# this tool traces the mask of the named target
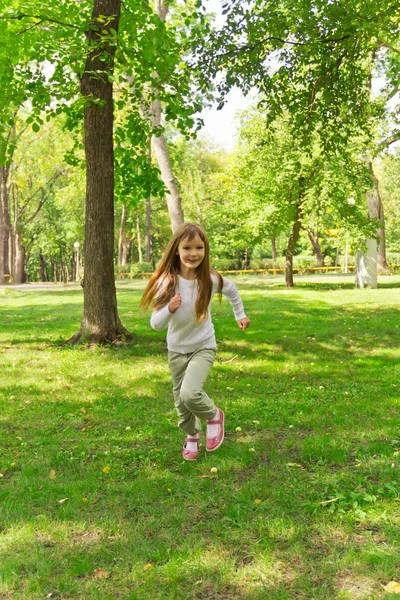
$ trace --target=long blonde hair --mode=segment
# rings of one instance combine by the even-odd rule
[[[206,233],[198,223],[184,223],[175,231],[155,271],[151,277],[139,305],[145,309],[151,306],[154,310],[158,310],[167,304],[175,294],[180,268],[180,258],[178,252],[179,243],[183,240],[191,241],[197,234],[204,243],[204,259],[196,269],[196,279],[198,283],[198,294],[195,307],[196,318],[198,322],[204,321],[207,317],[212,291],[212,283],[211,274],[217,275],[219,282],[218,291],[221,301],[221,295],[223,284],[222,276],[210,266],[209,242]]]

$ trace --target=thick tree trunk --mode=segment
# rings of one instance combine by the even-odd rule
[[[184,217],[181,198],[178,189],[174,176],[165,137],[162,133],[157,132],[152,137],[152,143],[163,181],[168,190],[166,197],[171,224],[173,233],[184,221]],[[150,109],[151,120],[153,129],[159,129],[161,122],[161,104],[160,100],[156,99],[152,102]],[[168,6],[166,0],[155,0],[155,10],[161,21],[164,21],[168,12]],[[155,79],[159,78],[156,73]]]
[[[111,79],[115,51],[115,47],[100,39],[98,31],[118,30],[121,0],[94,0],[91,24],[91,28],[87,34],[90,45],[84,72],[81,82],[81,93],[87,102],[84,112],[84,141],[86,161],[86,200],[84,266],[84,311],[80,330],[68,341],[77,342],[84,339],[91,343],[114,342],[128,333],[122,325],[118,316],[113,262],[114,248],[114,160],[113,137],[113,93]],[[104,23],[104,17],[109,17]],[[92,99],[101,103],[94,103]]]
[[[377,228],[377,232],[380,241],[378,246],[377,265],[377,269],[380,274],[390,273],[387,263],[386,254],[385,232],[384,215],[384,209],[379,190],[379,182],[373,171],[373,165],[370,160],[368,163],[368,168],[370,173],[372,185],[370,189],[367,193],[367,197],[369,212],[369,218],[379,220],[379,225]]]
[[[286,253],[285,268],[285,281],[286,287],[294,287],[293,274],[293,257],[295,248],[299,235],[301,227],[302,209],[302,203],[303,201],[301,193],[296,209],[296,215],[292,230],[292,232],[290,236]]]
[[[271,240],[272,259],[273,266],[275,267],[277,258],[276,239],[275,237],[272,237]]]
[[[308,228],[307,233],[311,242],[316,258],[318,267],[323,267],[323,258],[321,248],[319,242],[319,232],[314,232],[313,230],[309,229]]]

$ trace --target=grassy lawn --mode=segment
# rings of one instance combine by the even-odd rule
[[[117,289],[121,321],[134,335],[133,343],[114,347],[67,347],[59,344],[78,329],[82,309],[81,288],[0,289],[0,599],[31,600],[46,598],[69,600],[210,600],[375,599],[399,597],[383,590],[390,581],[400,581],[400,416],[400,276],[381,278],[379,290],[354,290],[352,276],[298,277],[294,290],[284,290],[281,277],[238,277],[237,282],[253,325],[245,334],[237,328],[228,302],[214,303],[214,318],[219,344],[218,358],[206,388],[226,413],[227,440],[215,454],[203,453],[195,464],[181,459],[183,436],[176,425],[163,333],[150,330],[148,317],[137,310],[144,282],[120,283]]]

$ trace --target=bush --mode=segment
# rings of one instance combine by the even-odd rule
[[[328,256],[325,256],[323,260],[324,266],[329,267],[333,266],[334,262],[331,256],[327,255]]]
[[[212,265],[216,270],[221,271],[229,270],[233,270],[237,269],[237,266],[234,259],[224,258],[216,258],[212,260]]]
[[[400,265],[400,253],[394,252],[387,252],[386,255],[387,261],[389,265]]]
[[[120,265],[116,267],[116,271],[120,274],[130,274],[131,270],[131,266],[130,264],[126,264],[124,265]]]
[[[304,268],[317,267],[316,257],[312,256],[302,255],[296,255],[298,256],[294,256],[293,264],[294,268],[300,269]]]
[[[132,277],[136,276],[140,273],[152,273],[153,271],[153,267],[151,263],[143,262],[142,263],[138,262],[137,263],[133,263],[130,268],[130,273]]]
[[[250,269],[253,270],[265,269],[272,268],[268,266],[269,261],[264,259],[258,258],[260,259],[252,259],[250,262]]]

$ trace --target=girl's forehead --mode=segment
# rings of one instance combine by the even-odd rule
[[[180,244],[188,243],[199,244],[204,244],[204,242],[199,235],[199,234],[196,233],[194,236],[188,236],[184,238],[181,239]]]

